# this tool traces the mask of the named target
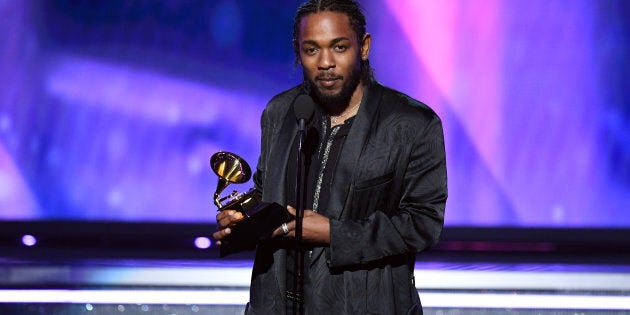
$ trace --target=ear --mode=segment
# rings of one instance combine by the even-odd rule
[[[368,59],[370,50],[371,42],[371,35],[368,33],[366,33],[363,38],[361,44],[361,59],[364,61]]]

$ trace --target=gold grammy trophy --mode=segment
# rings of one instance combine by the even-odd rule
[[[246,193],[240,193],[235,190],[227,196],[221,197],[222,191],[230,184],[235,183],[240,184],[248,181],[252,174],[251,169],[245,160],[233,153],[222,151],[214,154],[210,160],[210,165],[215,174],[219,177],[216,190],[214,194],[214,202],[219,211],[234,210],[241,213],[243,218],[231,226],[231,233],[221,240],[220,253],[221,257],[245,250],[252,249],[260,242],[270,238],[274,230],[283,223],[289,221],[290,217],[285,208],[276,203],[270,203],[262,202],[261,192],[253,188]]]

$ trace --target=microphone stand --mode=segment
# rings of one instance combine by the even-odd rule
[[[296,212],[295,221],[295,246],[293,250],[295,276],[293,279],[293,290],[294,294],[293,309],[293,314],[304,314],[304,254],[302,250],[302,224],[304,216],[305,191],[304,168],[304,160],[302,157],[302,148],[306,134],[306,123],[304,119],[300,119],[298,123],[298,142],[296,182],[295,189]]]
[[[306,171],[303,148],[307,132],[306,125],[307,121],[313,114],[315,105],[311,97],[306,94],[301,94],[296,99],[293,104],[294,113],[297,119],[298,127],[297,138],[298,136],[296,163],[296,183],[295,187],[296,217],[295,237],[293,250],[294,274],[292,286],[293,291],[287,290],[287,302],[291,304],[291,308],[292,314],[304,314],[304,253],[302,244],[303,236],[303,225],[304,209],[306,200],[305,196],[306,192]],[[289,307],[287,303],[287,311]]]
[[[303,290],[304,280],[304,254],[302,250],[302,226],[304,213],[305,193],[305,181],[304,176],[305,171],[302,147],[305,139],[306,131],[306,124],[305,119],[299,119],[298,124],[298,142],[296,182],[296,223],[295,236],[294,257],[294,291],[293,314],[304,314],[304,294]]]

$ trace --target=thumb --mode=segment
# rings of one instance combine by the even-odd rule
[[[287,206],[287,210],[291,215],[295,217],[296,215],[296,209],[291,206]]]

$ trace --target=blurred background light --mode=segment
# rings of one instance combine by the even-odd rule
[[[21,240],[24,245],[30,247],[36,245],[37,241],[37,240],[33,235],[29,235],[27,234],[28,235],[23,235]]]
[[[0,220],[30,220],[198,222],[213,224],[215,210],[210,199],[217,182],[207,163],[210,156],[218,150],[234,151],[255,167],[260,147],[259,117],[267,101],[276,94],[301,82],[301,69],[295,64],[291,41],[293,14],[300,1],[169,1],[78,1],[56,0],[48,1],[0,1],[0,43]],[[629,21],[630,1],[544,0],[486,1],[483,6],[469,1],[414,1],[372,0],[363,2],[373,40],[370,58],[377,80],[431,105],[442,118],[445,132],[449,182],[446,224],[452,226],[553,227],[630,227],[630,176]],[[251,183],[237,189],[247,191]]]
[[[194,241],[195,246],[200,249],[206,249],[210,247],[211,245],[211,240],[207,237],[196,237]]]

